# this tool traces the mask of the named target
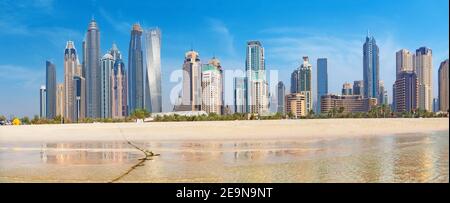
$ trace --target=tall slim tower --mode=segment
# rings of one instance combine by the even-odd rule
[[[108,53],[102,57],[101,62],[101,68],[100,72],[101,80],[100,90],[101,110],[101,118],[110,118],[111,116],[111,72],[113,71],[114,65],[114,59],[112,55]]]
[[[46,88],[43,84],[40,88],[40,112],[39,117],[42,118],[46,118]]]
[[[127,110],[127,84],[128,86],[125,65],[121,59],[117,59],[116,61],[115,59],[114,69],[111,75],[111,87],[112,85],[111,92],[111,98],[112,102],[111,106],[112,108],[112,117],[115,118],[122,118],[127,116],[128,115]]]
[[[446,61],[441,62],[438,73],[439,95],[439,110],[441,111],[448,112],[449,110],[449,59],[444,60]]]
[[[56,70],[55,66],[52,62],[48,61],[46,61],[46,86],[45,84],[46,92],[46,96],[45,100],[46,100],[45,104],[46,106],[45,111],[46,109],[46,113],[45,117],[51,119],[53,119],[56,115],[57,117],[56,110]]]
[[[197,111],[201,109],[201,64],[199,54],[192,50],[186,53],[184,62],[183,67],[183,82],[182,91],[181,104],[175,109],[178,111]]]
[[[328,82],[327,63],[327,58],[321,58],[317,59],[317,111],[318,113],[321,112],[320,106],[321,96],[329,94],[328,93]]]
[[[415,60],[414,64],[416,64],[414,68],[418,78],[419,84],[419,108],[423,110],[432,111],[433,102],[432,79],[432,50],[426,47],[422,47],[416,50]]]
[[[96,118],[100,118],[100,67],[100,32],[96,22],[93,18],[89,24],[85,39],[85,55],[83,58],[85,59],[84,66],[86,78],[86,86],[87,92],[86,96],[87,102],[87,107],[86,109],[87,113],[87,117]]]
[[[145,30],[145,45],[146,67],[146,75],[145,95],[146,99],[145,101],[146,109],[153,113],[162,112],[162,106],[161,83],[161,36],[161,31],[157,28]]]
[[[246,102],[247,97],[247,93],[246,84],[247,84],[246,77],[235,77],[234,80],[234,109],[235,113],[246,113],[247,107],[247,100]]]
[[[279,81],[277,85],[277,112],[282,114],[285,113],[285,100],[286,92],[284,83],[281,81]]]
[[[364,91],[364,96],[367,98],[379,98],[379,49],[377,45],[374,37],[369,37],[369,33],[363,46],[363,69]]]
[[[265,68],[264,48],[262,46],[261,42],[257,41],[250,41],[247,43],[246,60],[247,88],[248,89],[247,100],[248,103],[247,108],[247,112],[257,114],[263,114],[268,113],[269,109],[269,98],[268,83],[266,79]]]
[[[64,92],[65,102],[64,106],[65,110],[64,118],[70,120],[70,121],[74,121],[74,111],[75,107],[74,104],[74,100],[75,96],[73,91],[74,89],[73,83],[73,78],[78,65],[76,50],[72,41],[68,41],[66,45],[65,51],[64,54],[64,88],[65,88]]]
[[[58,85],[57,83],[56,94],[56,116],[64,116],[65,101],[64,96],[64,83],[59,83]]]
[[[223,100],[223,80],[222,68],[218,59],[214,58],[210,60],[208,64],[202,65],[201,81],[202,91],[202,104],[201,109],[207,113],[211,113],[222,114]]]
[[[300,93],[304,94],[305,98],[305,102],[306,106],[305,105],[306,110],[306,114],[309,114],[310,111],[313,110],[312,95],[312,80],[311,82],[312,76],[312,66],[309,62],[309,58],[305,55],[303,58],[303,63],[299,68],[299,93]]]
[[[142,43],[142,35],[143,31],[139,24],[135,23],[132,28],[129,47],[128,68],[129,66],[128,85],[129,90],[128,92],[129,100],[128,98],[129,106],[129,114],[136,109],[145,109],[144,98],[144,69]]]
[[[85,86],[85,80],[82,76],[78,75],[77,75],[73,77],[73,103],[74,105],[72,122],[77,122],[81,119],[85,118],[85,106],[86,108],[85,101],[86,101],[85,96],[86,87]]]

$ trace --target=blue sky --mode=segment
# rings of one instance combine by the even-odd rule
[[[422,46],[429,46],[433,51],[433,61],[434,91],[437,98],[437,70],[440,62],[448,58],[449,51],[449,20],[448,0],[377,0],[320,0],[316,1],[236,0],[144,1],[107,1],[95,0],[87,1],[25,0],[0,0],[0,92],[0,114],[6,115],[31,116],[39,113],[39,89],[41,84],[45,84],[45,60],[50,59],[54,61],[57,67],[58,82],[62,82],[63,66],[63,52],[67,40],[73,40],[81,55],[81,43],[89,21],[93,16],[98,22],[101,32],[101,50],[103,55],[115,41],[123,55],[127,59],[131,25],[135,22],[141,23],[145,28],[158,27],[162,30],[162,52],[163,110],[171,110],[169,95],[171,89],[178,83],[168,80],[173,71],[180,70],[184,57],[184,53],[192,47],[200,53],[201,60],[205,62],[215,55],[220,59],[225,70],[244,69],[246,40],[260,40],[265,48],[267,69],[279,71],[278,77],[289,87],[290,74],[300,63],[302,56],[307,55],[312,62],[315,76],[316,59],[320,57],[328,57],[329,92],[339,93],[343,83],[362,79],[362,46],[368,29],[375,38],[380,49],[380,77],[385,83],[390,95],[395,76],[395,52],[403,47],[412,51]],[[231,87],[226,87],[226,103],[231,103]]]

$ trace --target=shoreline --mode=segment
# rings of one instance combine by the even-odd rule
[[[21,142],[78,141],[111,141],[124,140],[125,136],[128,140],[157,141],[213,140],[233,141],[254,140],[289,140],[318,138],[327,139],[367,136],[400,134],[423,133],[449,130],[449,118],[380,118],[372,119],[368,118],[358,119],[349,118],[347,119],[311,119],[289,120],[262,120],[218,121],[178,122],[121,123],[66,124],[60,125],[49,124],[39,125],[5,126],[0,126],[0,143]]]

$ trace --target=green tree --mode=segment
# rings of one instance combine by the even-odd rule
[[[0,121],[6,121],[6,117],[4,115],[0,115]]]
[[[30,124],[30,120],[29,117],[26,116],[21,119],[21,123],[24,125],[26,125]]]
[[[136,109],[131,113],[130,117],[134,118],[135,119],[146,119],[144,118],[150,117],[151,114],[145,109]]]

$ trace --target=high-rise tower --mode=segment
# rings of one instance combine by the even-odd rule
[[[49,119],[53,119],[56,115],[57,117],[56,108],[56,70],[55,66],[52,62],[48,61],[46,61],[46,81],[45,90],[46,94],[45,101],[46,108],[45,109],[45,113],[44,117],[48,118]]]
[[[432,79],[432,50],[426,47],[421,47],[416,50],[414,65],[414,68],[418,78],[419,84],[419,108],[423,110],[432,111],[433,102]]]
[[[379,49],[377,45],[374,37],[370,37],[367,34],[366,40],[363,46],[363,69],[364,91],[364,96],[367,98],[379,98]]]
[[[264,49],[260,41],[250,41],[247,43],[246,58],[246,63],[247,85],[247,97],[246,101],[248,102],[247,109],[247,113],[263,114],[268,113],[269,109],[269,98],[268,83],[266,79],[265,66]]]
[[[87,32],[85,37],[85,41],[83,49],[85,53],[85,56],[83,56],[84,62],[84,66],[86,78],[86,90],[87,88],[86,97],[86,103],[87,107],[86,109],[87,117],[96,118],[100,118],[100,66],[100,32],[96,22],[93,18],[89,24]]]
[[[129,47],[128,66],[129,71],[128,78],[128,94],[129,114],[136,109],[145,109],[144,98],[144,63],[143,58],[142,39],[142,35],[143,31],[140,25],[136,23],[132,27]]]
[[[162,112],[162,106],[161,83],[161,31],[157,28],[145,30],[145,54],[146,64],[145,87],[145,105],[147,110],[154,113]]]

